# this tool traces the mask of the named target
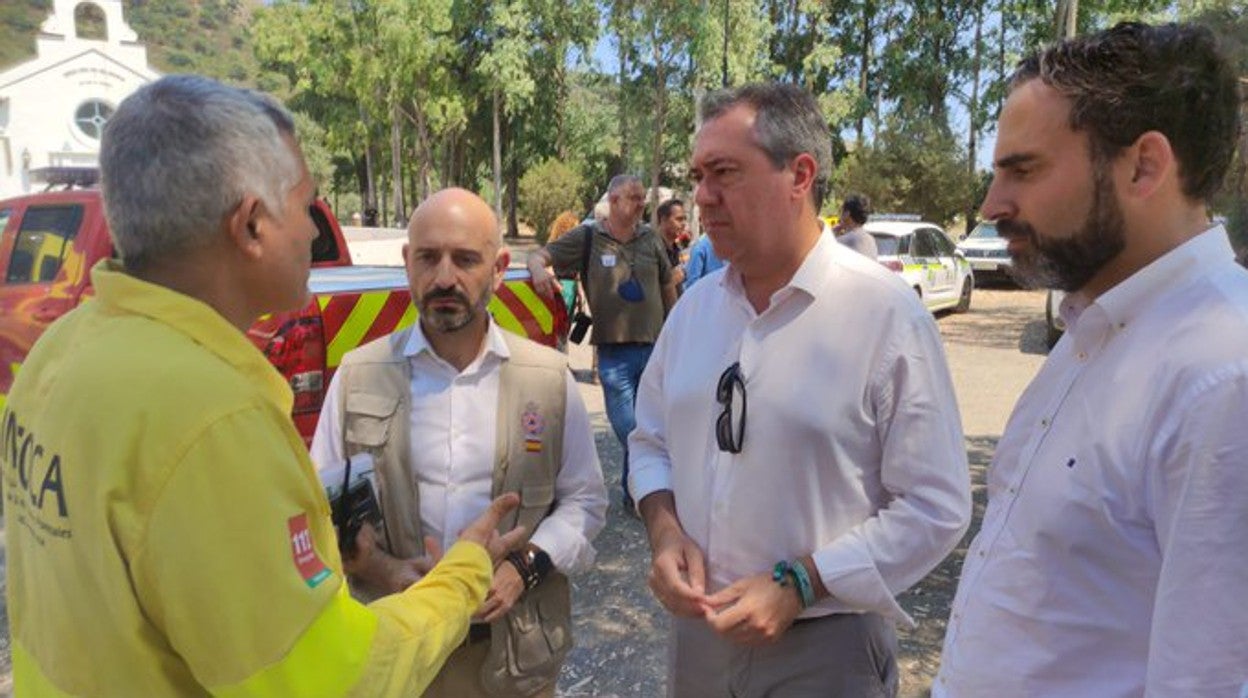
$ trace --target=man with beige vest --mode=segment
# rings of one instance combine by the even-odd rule
[[[474,193],[448,188],[431,196],[412,214],[404,254],[412,299],[420,313],[419,323],[348,353],[330,385],[310,453],[320,469],[371,462],[377,472],[388,554],[359,550],[355,559],[385,560],[385,565],[348,565],[357,594],[368,595],[404,588],[426,571],[464,526],[473,520],[499,492],[518,492],[521,505],[502,525],[507,529],[522,525],[531,535],[525,548],[496,567],[491,589],[467,636],[426,692],[426,697],[553,696],[559,671],[571,643],[569,586],[565,574],[589,567],[595,555],[591,542],[604,525],[606,493],[586,410],[567,367],[566,356],[498,328],[486,308],[510,261],[491,208]]]

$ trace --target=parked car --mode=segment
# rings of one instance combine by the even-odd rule
[[[301,311],[270,314],[258,319],[247,336],[289,382],[294,395],[292,419],[306,442],[311,440],[328,382],[346,352],[375,338],[412,324],[416,317],[403,267],[354,266],[348,246],[327,204],[318,200],[310,211],[318,229],[309,284],[313,297]],[[2,411],[14,377],[34,343],[51,323],[93,295],[89,270],[101,259],[116,256],[108,231],[98,188],[40,192],[0,201],[0,333],[0,407]],[[488,308],[500,326],[553,347],[561,343],[568,330],[567,310],[561,299],[546,300],[534,292],[526,269],[510,269]]]
[[[1058,290],[1049,290],[1046,299],[1046,342],[1049,348],[1053,348],[1064,333],[1065,325],[1059,311],[1062,303],[1065,298],[1065,292]]]
[[[1012,261],[1007,251],[1007,241],[999,235],[996,223],[989,221],[985,221],[978,224],[967,237],[957,244],[957,248],[964,256],[970,264],[977,282],[989,280],[1011,280]]]
[[[930,311],[949,309],[956,313],[970,310],[974,280],[969,263],[943,230],[934,224],[918,221],[870,220],[863,228],[876,239],[878,251],[878,261],[899,274],[907,284],[913,288]]]

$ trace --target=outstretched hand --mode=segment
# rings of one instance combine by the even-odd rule
[[[485,548],[495,566],[510,552],[522,546],[525,540],[525,530],[523,526],[518,526],[505,534],[499,534],[497,529],[502,518],[517,507],[520,501],[518,493],[507,493],[493,500],[486,510],[460,533],[459,540],[477,543]]]

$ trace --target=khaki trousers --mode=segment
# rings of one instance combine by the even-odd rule
[[[675,618],[669,652],[668,697],[676,698],[894,698],[898,693],[899,675],[896,659],[898,644],[893,624],[877,614],[839,614],[797,622],[775,643],[761,647],[746,647],[733,644],[715,633],[703,619]]]
[[[462,645],[453,652],[444,666],[424,693],[424,698],[496,698],[483,692],[479,679],[480,671],[487,657],[490,644],[488,640]],[[552,682],[549,686],[535,694],[533,698],[555,698],[556,682]]]

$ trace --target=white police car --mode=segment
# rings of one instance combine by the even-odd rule
[[[955,312],[967,312],[970,308],[974,281],[970,264],[939,226],[919,220],[915,220],[871,219],[864,226],[864,230],[874,237],[878,250],[878,261],[899,274],[907,284],[913,288],[930,311],[951,309]]]

